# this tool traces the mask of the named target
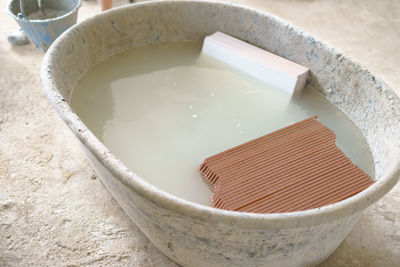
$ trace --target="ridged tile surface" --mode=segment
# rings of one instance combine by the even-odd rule
[[[212,199],[213,207],[235,211],[261,213],[277,213],[299,211],[320,207],[338,202],[356,194],[371,185],[374,181],[348,158],[335,144],[335,135],[331,130],[318,121],[316,116],[291,125],[266,135],[207,158],[201,166],[200,171],[207,182],[213,186],[214,192]]]

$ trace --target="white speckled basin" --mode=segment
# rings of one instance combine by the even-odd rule
[[[322,261],[336,249],[349,232],[363,210],[387,193],[398,182],[399,172],[400,100],[390,88],[367,70],[332,48],[292,25],[270,14],[253,9],[225,3],[194,1],[160,1],[121,7],[96,16],[68,30],[51,46],[44,59],[41,77],[45,93],[59,114],[81,142],[89,158],[104,184],[128,215],[154,244],[171,259],[185,266],[293,266],[315,265]],[[111,56],[131,48],[151,44],[192,40],[200,40],[205,36],[218,30],[245,40],[310,68],[311,72],[307,85],[318,91],[345,113],[360,128],[370,146],[374,159],[377,182],[366,190],[344,201],[317,209],[284,214],[249,214],[219,210],[189,202],[171,195],[156,188],[125,167],[87,128],[68,104],[75,83],[91,66]]]

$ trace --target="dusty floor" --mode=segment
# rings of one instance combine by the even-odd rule
[[[125,215],[94,174],[73,136],[56,114],[42,93],[39,77],[39,71],[43,53],[30,45],[13,49],[6,41],[7,34],[18,27],[5,12],[7,0],[0,0],[0,202],[0,266],[126,266],[176,266],[171,261],[157,251]],[[368,67],[400,93],[400,77],[398,69],[400,61],[400,0],[384,1],[286,0],[282,1],[262,0],[236,0],[235,2],[251,5],[269,11],[289,20],[336,47]],[[400,183],[386,197],[368,209],[340,247],[322,266],[400,266]],[[80,21],[100,11],[94,0],[83,3],[79,16]],[[129,1],[117,0],[117,6]]]

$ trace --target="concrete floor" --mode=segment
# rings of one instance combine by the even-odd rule
[[[176,266],[170,260],[157,251],[152,245],[130,221],[95,176],[73,136],[57,115],[42,93],[39,77],[39,71],[43,53],[31,45],[13,48],[6,42],[6,36],[18,26],[5,12],[7,0],[0,0],[0,111],[0,266],[127,266]],[[374,72],[400,93],[400,78],[398,67],[400,60],[400,0],[377,1],[311,0],[235,0],[235,2],[256,7],[283,17],[344,52]],[[400,266],[400,183],[380,201],[368,209],[346,239],[334,254],[324,262],[321,266]],[[84,1],[79,16],[80,21],[100,11],[96,1]],[[124,4],[129,1],[116,0],[116,5]]]

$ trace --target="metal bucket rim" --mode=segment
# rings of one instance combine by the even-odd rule
[[[50,18],[42,20],[37,20],[39,19],[34,20],[30,20],[27,16],[26,19],[21,19],[12,12],[11,7],[13,2],[18,0],[10,0],[8,6],[7,10],[8,14],[16,20],[19,21],[28,21],[34,23],[41,23],[45,21],[47,21],[46,22],[59,20],[70,15],[71,14],[75,13],[81,6],[81,4],[82,0],[77,0],[77,5],[70,11],[60,16],[54,18]]]

